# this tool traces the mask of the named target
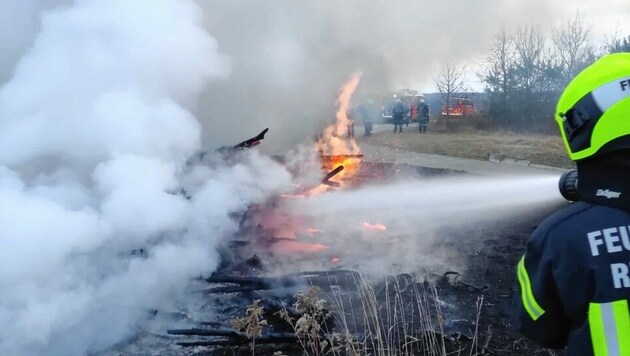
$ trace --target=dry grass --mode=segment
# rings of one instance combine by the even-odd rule
[[[296,321],[291,318],[286,310],[279,312],[281,318],[291,325],[294,330],[300,344],[307,355],[319,356],[325,354],[330,342],[324,337],[328,331],[326,328],[326,322],[332,315],[328,309],[326,302],[321,296],[323,292],[317,287],[312,287],[305,292],[299,292],[295,297],[295,302],[292,307],[302,316]]]
[[[457,132],[438,132],[429,130],[429,134],[421,135],[417,133],[417,127],[409,126],[402,135],[389,132],[380,132],[369,138],[360,138],[362,142],[407,150],[420,153],[433,154],[472,159],[487,160],[492,155],[502,158],[510,158],[529,161],[533,163],[566,168],[572,168],[573,164],[567,157],[561,138],[557,136],[534,134],[518,134],[502,132],[485,132],[469,130],[464,130]]]
[[[476,307],[477,311],[473,336],[470,344],[449,352],[445,343],[444,330],[445,317],[435,285],[427,282],[419,283],[409,275],[387,277],[383,284],[375,285],[372,280],[356,273],[351,279],[357,287],[357,291],[343,291],[332,284],[329,292],[325,293],[318,287],[312,286],[307,290],[298,293],[292,306],[300,315],[294,320],[286,309],[275,313],[291,326],[304,355],[315,356],[331,355],[336,356],[411,356],[415,355],[436,356],[464,355],[469,348],[469,356],[486,354],[489,341],[489,335],[484,343],[480,343],[478,328],[484,302],[483,296],[479,297]],[[252,354],[257,354],[255,339],[261,336],[263,328],[267,326],[267,322],[262,318],[262,308],[259,300],[255,300],[247,309],[245,317],[233,320],[233,325],[237,331],[244,332],[251,341]],[[334,330],[329,329],[329,319],[335,319]],[[283,351],[276,351],[273,356],[284,356]]]
[[[246,317],[234,319],[231,322],[236,331],[240,332],[244,332],[247,337],[251,340],[251,345],[252,355],[255,355],[255,342],[256,338],[261,336],[264,328],[268,325],[266,320],[263,317],[263,309],[260,303],[260,300],[254,300],[252,304],[246,310]]]
[[[333,288],[331,294],[326,295],[326,299],[330,301],[333,312],[331,316],[335,318],[338,331],[327,335],[332,335],[329,340],[330,348],[328,354],[335,356],[341,355],[408,356],[414,355],[447,356],[445,341],[440,335],[444,335],[444,317],[439,303],[434,302],[439,300],[435,286],[422,287],[413,279],[408,280],[391,277],[377,287],[369,278],[356,273],[353,281],[357,288],[356,295]],[[415,330],[414,325],[421,328]]]

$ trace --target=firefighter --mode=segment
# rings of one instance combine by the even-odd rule
[[[373,122],[377,120],[380,115],[380,111],[378,107],[374,104],[374,100],[368,99],[367,101],[359,106],[358,111],[360,117],[363,122],[364,128],[364,136],[366,137],[372,135],[373,127]]]
[[[570,205],[544,220],[533,233],[517,266],[518,289],[513,302],[513,311],[518,330],[544,347],[566,348],[566,355],[630,355],[630,230],[630,84],[630,53],[618,53],[602,57],[580,73],[569,83],[559,100],[555,117],[570,158],[576,162],[578,178],[577,188],[581,201]]]
[[[402,101],[401,99],[397,99],[394,105],[392,110],[392,114],[394,126],[394,133],[398,132],[402,133],[403,125],[405,121],[405,117],[407,116],[408,112],[406,105]]]
[[[354,109],[348,110],[346,114],[347,120],[347,137],[350,138],[354,138],[355,136],[355,116],[357,115],[357,111],[355,107]]]
[[[424,134],[426,133],[428,122],[429,124],[429,108],[427,104],[423,101],[420,101],[418,105],[418,123],[419,133]]]

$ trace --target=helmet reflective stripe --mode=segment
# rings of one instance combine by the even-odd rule
[[[591,92],[595,101],[603,113],[615,104],[624,99],[630,97],[630,76],[618,79],[605,84]]]

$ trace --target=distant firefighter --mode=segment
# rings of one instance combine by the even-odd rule
[[[354,138],[355,136],[355,124],[354,120],[350,119],[348,124],[347,127],[347,134],[349,138]]]
[[[408,114],[409,110],[405,104],[401,99],[397,99],[393,107],[392,112],[393,121],[394,127],[394,133],[398,132],[402,134],[403,124],[405,123],[405,119]]]
[[[357,115],[357,110],[355,109],[349,109],[346,114],[347,120],[346,133],[348,138],[354,138],[355,136],[355,119]]]
[[[376,105],[372,99],[370,99],[358,106],[357,111],[358,117],[362,120],[364,127],[364,136],[372,136],[373,124],[374,122],[379,120],[381,116],[381,112],[380,108]]]
[[[427,104],[423,101],[420,101],[418,105],[418,110],[417,108],[418,116],[419,133],[424,134],[426,133],[427,127],[430,119],[429,112],[429,108]]]

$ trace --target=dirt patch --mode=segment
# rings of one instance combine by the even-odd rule
[[[536,134],[523,134],[488,132],[430,132],[424,135],[419,134],[416,127],[409,126],[403,134],[394,134],[390,131],[377,133],[370,137],[361,137],[359,141],[393,148],[402,149],[414,152],[472,159],[487,160],[492,156],[502,159],[507,158],[530,161],[531,163],[565,168],[574,168],[574,163],[568,159],[561,137]]]

